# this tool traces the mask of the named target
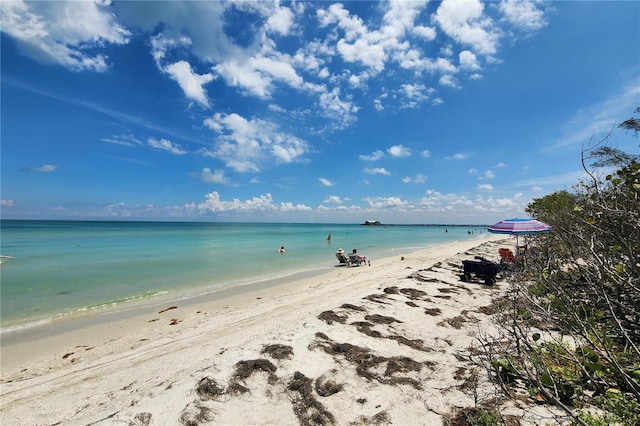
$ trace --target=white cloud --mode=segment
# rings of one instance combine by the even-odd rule
[[[374,175],[379,174],[386,175],[390,175],[390,171],[389,173],[385,168],[366,168],[362,171],[365,173]]]
[[[431,41],[435,40],[437,33],[436,35],[436,30],[432,27],[428,27],[420,25],[417,25],[412,28],[412,32],[419,37],[420,37],[427,41]]]
[[[359,108],[350,101],[341,98],[340,93],[340,89],[337,87],[329,92],[320,93],[320,106],[322,107],[323,113],[326,117],[332,118],[338,123],[337,128],[344,128],[355,122],[357,117],[356,114]]]
[[[395,145],[387,149],[387,153],[392,157],[399,158],[407,157],[411,156],[411,150],[408,148],[402,145]]]
[[[440,4],[434,18],[439,25],[443,32],[450,36],[457,42],[470,47],[478,54],[489,55],[494,55],[497,51],[497,47],[499,36],[499,32],[494,26],[493,21],[488,17],[483,15],[484,5],[478,0],[467,0],[463,1],[449,0],[443,0]]]
[[[435,30],[422,26],[415,26],[415,19],[426,5],[427,1],[414,1],[410,2],[390,2],[381,4],[386,10],[380,27],[376,29],[369,29],[359,17],[353,15],[339,3],[333,4],[326,9],[318,9],[317,16],[321,27],[336,26],[335,33],[338,39],[335,45],[337,51],[344,61],[357,64],[366,67],[373,76],[379,73],[385,69],[386,63],[390,60],[401,60],[409,45],[405,39],[408,31],[412,31],[416,35],[428,40],[435,38]],[[338,35],[342,31],[342,38]]]
[[[372,161],[377,161],[385,157],[385,156],[384,152],[380,150],[377,150],[368,155],[360,155],[359,158],[360,160],[374,162]]]
[[[13,207],[14,205],[14,200],[7,200],[4,199],[0,200],[0,206],[5,207]]]
[[[335,185],[331,180],[324,178],[322,178],[322,177],[318,179],[321,185],[327,187],[331,187]]]
[[[431,152],[428,150],[424,150],[420,152],[420,156],[424,158],[429,158],[431,156]]]
[[[379,209],[383,209],[403,207],[408,207],[410,203],[398,197],[369,197],[364,199],[368,204],[370,208]]]
[[[461,68],[467,70],[476,70],[480,68],[476,55],[470,51],[466,50],[459,53],[459,60]]]
[[[467,153],[457,153],[452,156],[449,156],[445,157],[445,159],[450,160],[461,160],[465,159],[469,157],[469,154]]]
[[[407,176],[401,180],[405,183],[413,183],[420,184],[424,183],[428,180],[428,176],[418,173],[413,177]]]
[[[487,179],[493,179],[495,178],[495,174],[494,172],[490,170],[486,170],[484,173],[484,178]]]
[[[293,24],[294,15],[290,8],[284,7],[277,7],[276,11],[268,18],[267,22],[267,26],[273,31],[283,36],[287,36],[290,32],[291,28]]]
[[[227,184],[228,181],[223,170],[216,170],[212,172],[210,168],[204,168],[199,172],[195,173],[191,173],[191,176],[195,177],[200,180],[206,183],[217,184]]]
[[[348,201],[348,199],[344,199],[338,196],[328,196],[324,201],[323,199],[322,204],[333,204],[340,205],[347,201]]]
[[[479,184],[478,186],[477,184],[477,189],[480,190],[485,191],[489,191],[494,189],[492,185],[490,184]]]
[[[439,83],[444,86],[456,89],[462,88],[461,87],[458,82],[458,81],[454,76],[450,75],[442,75],[439,80]]]
[[[101,141],[108,143],[125,146],[131,147],[135,146],[139,146],[143,144],[143,142],[133,135],[129,134],[122,135],[115,135],[109,138],[102,138]]]
[[[189,63],[185,61],[181,61],[168,65],[165,70],[179,85],[184,92],[187,98],[194,100],[205,107],[209,107],[209,102],[207,98],[206,92],[202,86],[210,82],[215,78],[212,74],[208,74],[200,75],[193,72]]]
[[[426,87],[422,84],[411,84],[407,83],[401,85],[401,92],[406,96],[407,100],[403,103],[402,107],[410,108],[414,108],[424,101],[428,100],[429,94],[433,92],[433,90]]]
[[[45,165],[41,165],[43,166],[33,168],[34,171],[39,172],[53,172],[57,170],[58,166],[59,165],[46,164]]]
[[[105,55],[97,52],[107,44],[127,44],[131,34],[128,30],[116,22],[116,18],[108,4],[85,1],[28,2],[22,1],[2,1],[1,23],[2,31],[15,39],[22,52],[35,60],[46,63],[55,63],[74,71],[86,70],[103,72],[108,69]]]
[[[499,3],[499,9],[504,15],[504,20],[512,24],[519,29],[527,31],[533,31],[538,30],[546,26],[547,24],[544,11],[538,8],[537,6],[542,4],[542,2],[535,0],[504,0]]]
[[[224,160],[227,166],[239,172],[256,172],[260,170],[259,165],[265,161],[272,160],[278,163],[289,163],[301,161],[303,156],[308,152],[309,148],[306,142],[290,134],[278,131],[278,127],[274,123],[259,119],[249,120],[235,113],[227,114],[217,113],[204,120],[204,125],[219,134],[213,150],[200,150],[201,154]]]
[[[182,155],[187,154],[187,151],[183,149],[180,145],[174,143],[166,139],[161,139],[149,138],[147,142],[149,146],[159,150],[165,151],[175,155]]]
[[[197,209],[202,213],[240,212],[261,212],[265,213],[282,212],[290,212],[295,211],[308,212],[313,210],[311,208],[302,204],[284,203],[277,204],[273,202],[271,194],[269,193],[243,201],[236,198],[231,201],[222,201],[218,192],[215,191],[206,195],[205,201],[197,205]]]

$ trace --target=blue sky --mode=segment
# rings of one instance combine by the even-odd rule
[[[640,107],[640,2],[453,1],[382,2],[234,2],[2,1],[1,68],[2,218],[46,219],[184,220],[360,223],[368,218],[388,223],[489,224],[508,217],[521,216],[530,200],[576,184],[583,175],[580,158],[582,147],[598,141]],[[638,138],[616,129],[609,142],[627,152],[638,153]]]

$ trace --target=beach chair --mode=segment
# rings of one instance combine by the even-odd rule
[[[510,264],[514,264],[518,261],[517,260],[515,256],[511,250],[507,248],[501,248],[498,250],[502,262]]]
[[[344,253],[338,253],[340,252],[336,253],[336,256],[339,261],[340,266],[345,265],[349,266],[349,258],[346,257]]]
[[[361,258],[355,253],[350,253],[349,256],[349,264],[352,265],[356,265],[358,266],[367,261],[363,258]]]

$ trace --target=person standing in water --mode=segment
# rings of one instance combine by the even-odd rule
[[[330,242],[331,242],[332,236],[330,232],[327,237],[327,241]]]
[[[279,250],[279,253],[283,254],[285,253],[285,249],[284,246],[281,246]]]

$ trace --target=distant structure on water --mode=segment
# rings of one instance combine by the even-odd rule
[[[380,226],[381,224],[381,222],[377,220],[365,220],[365,222],[361,224],[363,225],[370,226]]]

